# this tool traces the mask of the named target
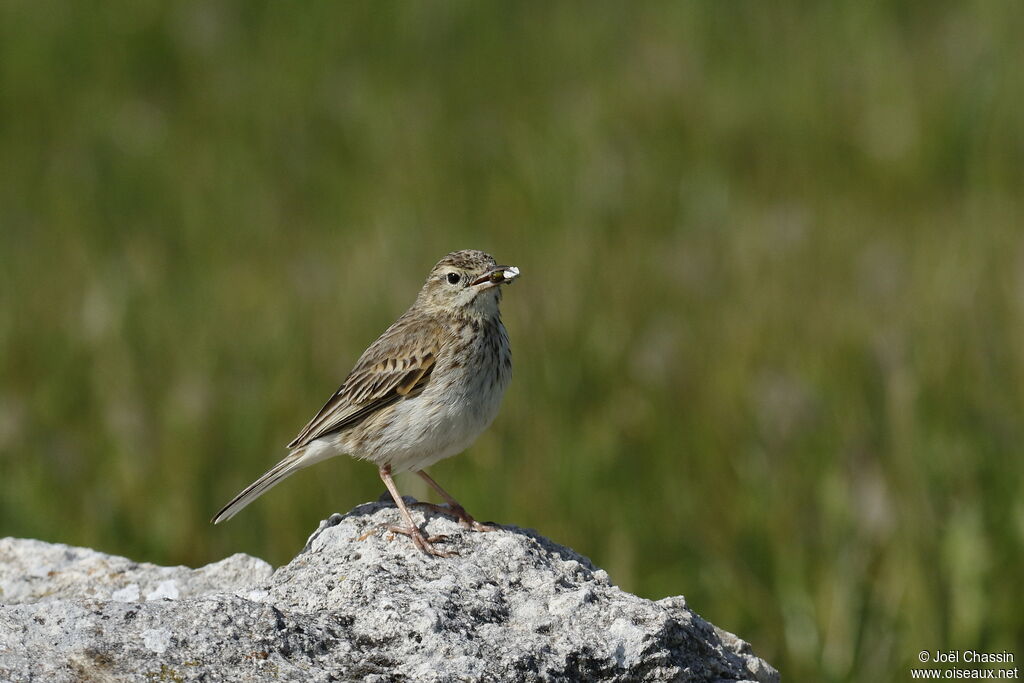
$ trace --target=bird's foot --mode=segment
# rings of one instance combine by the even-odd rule
[[[393,533],[408,536],[419,549],[428,554],[433,556],[446,558],[459,555],[454,551],[443,551],[436,548],[433,544],[447,541],[447,536],[443,535],[436,535],[428,537],[424,536],[420,529],[414,526],[388,526],[387,529]]]
[[[429,508],[439,514],[451,517],[455,517],[463,528],[474,530],[480,532],[486,532],[495,531],[496,527],[481,523],[476,520],[460,505],[455,505],[443,506],[432,503],[424,502],[418,502],[413,505]]]

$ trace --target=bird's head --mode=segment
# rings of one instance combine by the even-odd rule
[[[477,250],[462,250],[449,253],[433,267],[418,297],[417,303],[423,307],[464,316],[484,317],[497,314],[501,295],[501,285],[511,283],[519,276],[519,269],[513,266],[498,265],[493,256]]]

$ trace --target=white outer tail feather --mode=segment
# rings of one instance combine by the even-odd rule
[[[261,495],[280,482],[295,472],[336,454],[337,453],[325,453],[324,443],[318,440],[304,447],[293,451],[255,481],[239,493],[214,516],[211,521],[216,524],[230,519]]]

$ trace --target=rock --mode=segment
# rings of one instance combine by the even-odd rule
[[[529,530],[505,525],[490,533],[467,532],[447,517],[428,511],[426,531],[449,536],[443,547],[460,553],[442,560],[422,554],[404,537],[393,538],[386,526],[400,522],[394,506],[374,502],[324,521],[298,556],[275,572],[263,561],[240,554],[196,570],[143,564],[89,550],[31,540],[0,539],[0,681],[158,680],[443,681],[467,680],[778,681],[779,673],[752,653],[749,644],[698,617],[679,596],[654,602],[623,592],[586,558]]]
[[[264,561],[242,554],[237,554],[199,569],[183,567],[162,567],[97,552],[93,550],[32,540],[0,538],[0,604],[7,605],[34,603],[50,599],[85,599],[127,602],[194,598],[213,593],[238,590],[269,580],[274,570]]]

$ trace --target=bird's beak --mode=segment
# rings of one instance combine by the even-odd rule
[[[477,285],[486,284],[493,286],[509,283],[519,277],[520,271],[516,266],[499,265],[492,268],[471,283],[471,285]]]

